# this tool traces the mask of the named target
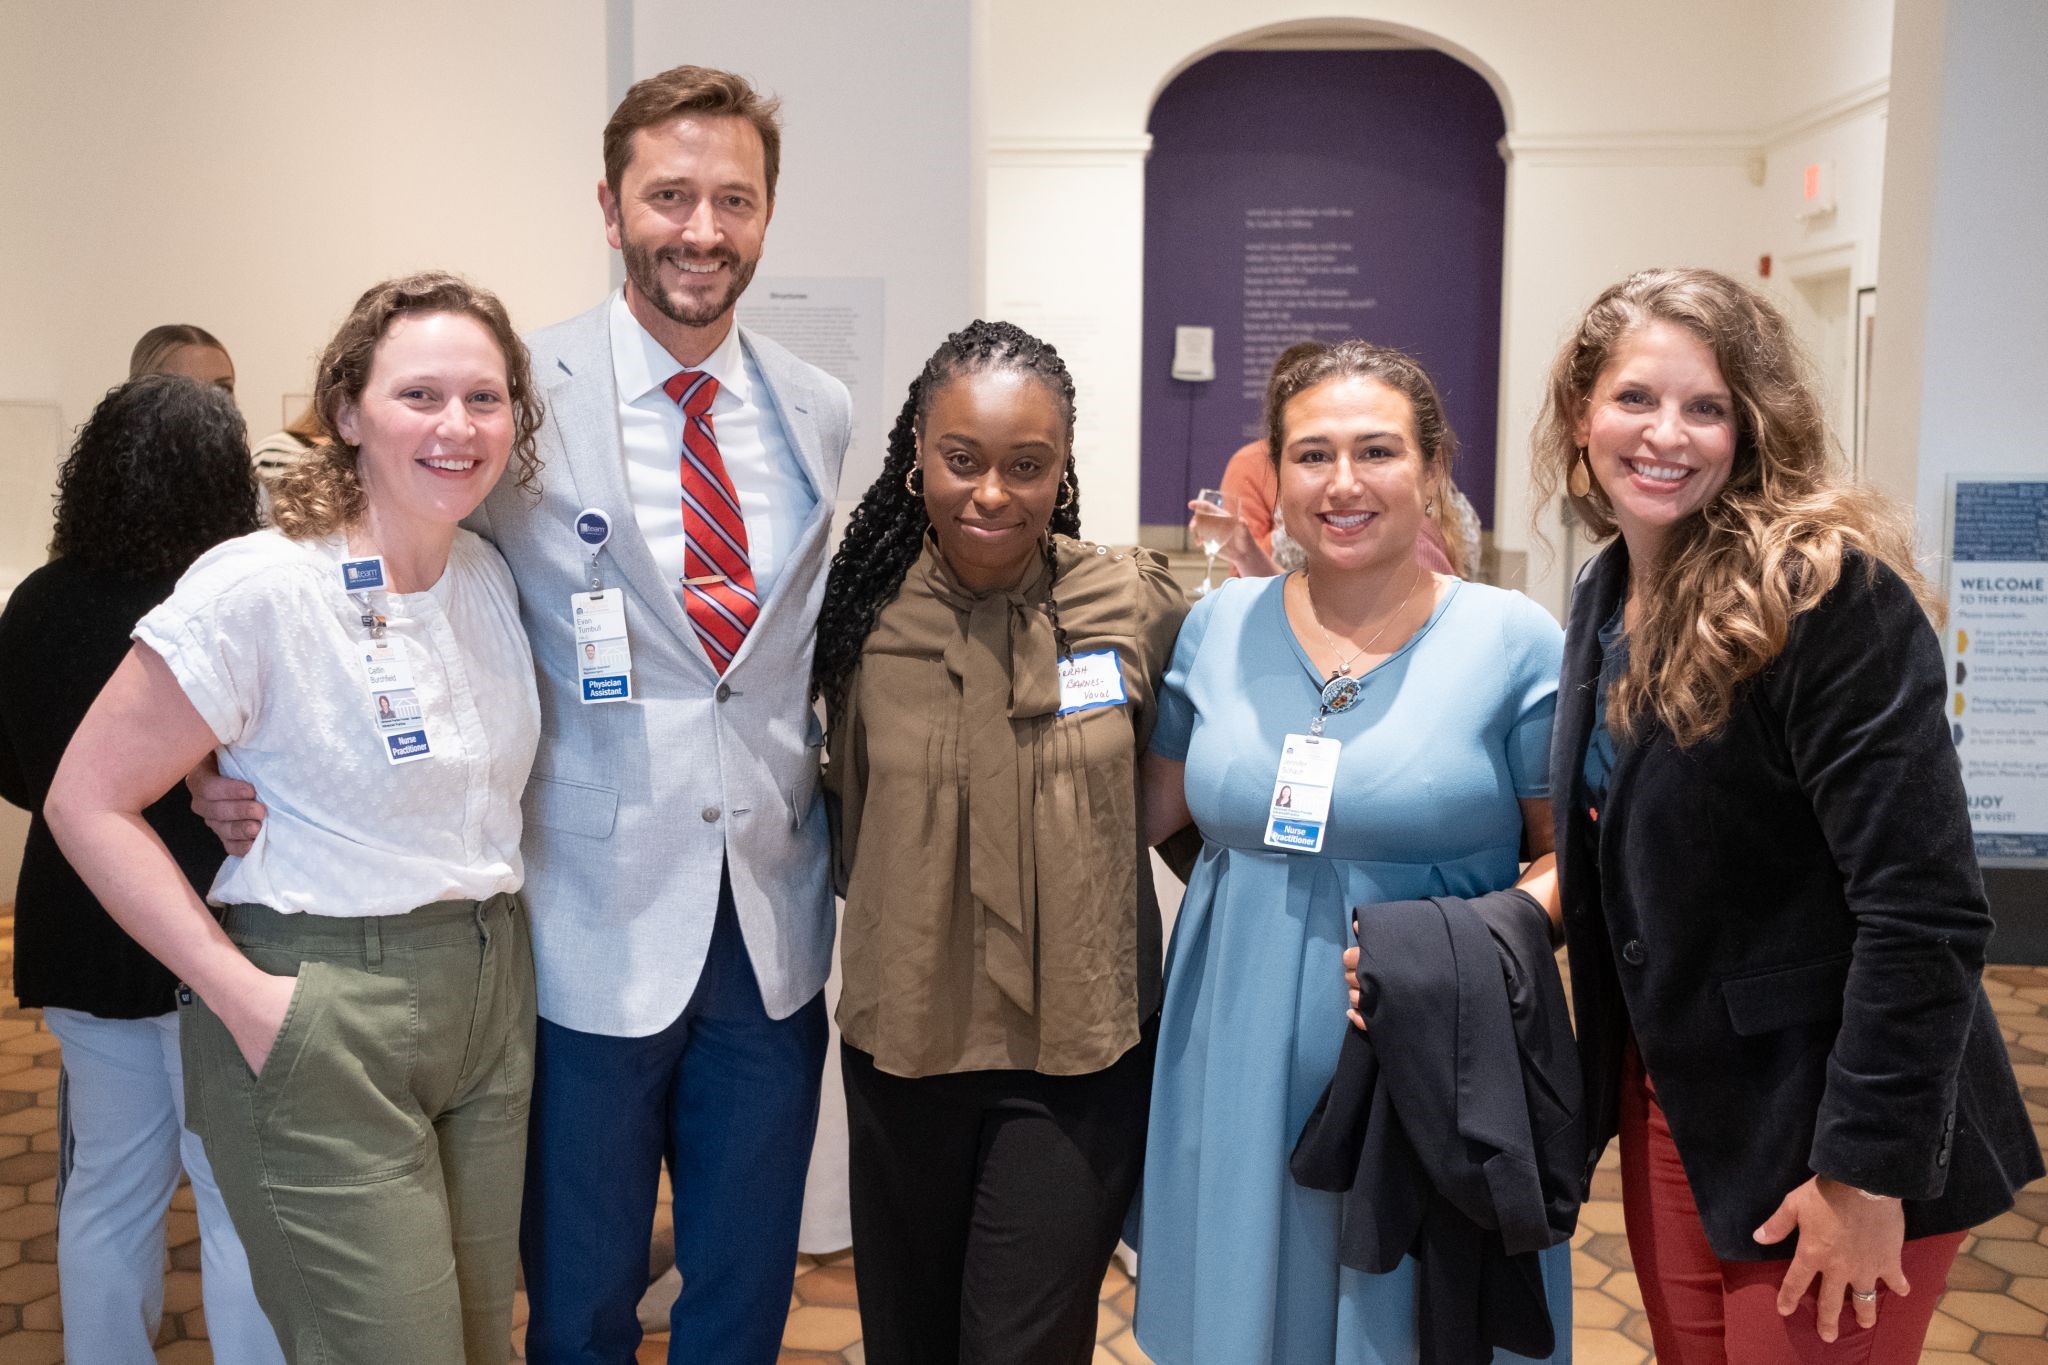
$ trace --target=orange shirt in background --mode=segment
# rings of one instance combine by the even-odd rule
[[[1269,457],[1267,442],[1260,440],[1241,447],[1229,460],[1221,480],[1221,491],[1236,496],[1239,516],[1261,549],[1269,556],[1272,552],[1272,532],[1278,493],[1277,474]]]

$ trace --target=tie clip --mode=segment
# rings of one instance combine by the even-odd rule
[[[727,576],[722,574],[711,574],[692,577],[684,577],[680,580],[683,586],[707,586],[727,582]]]

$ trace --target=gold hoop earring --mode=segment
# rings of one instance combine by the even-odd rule
[[[921,465],[914,462],[906,471],[903,482],[906,490],[911,496],[921,498],[923,494],[921,475]],[[917,477],[918,483],[913,485],[912,479]]]
[[[1586,499],[1591,496],[1593,482],[1586,450],[1580,447],[1576,459],[1569,470],[1566,483],[1568,493],[1573,497],[1579,499]]]
[[[1073,482],[1071,468],[1063,473],[1062,484],[1063,497],[1057,506],[1061,510],[1071,508],[1077,500],[1077,490]]]

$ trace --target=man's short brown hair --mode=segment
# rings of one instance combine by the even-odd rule
[[[773,204],[778,179],[780,142],[779,99],[759,93],[744,77],[723,70],[683,65],[643,79],[631,87],[607,123],[602,137],[605,178],[615,198],[619,195],[624,172],[631,158],[633,134],[686,114],[742,117],[752,124],[762,138],[767,199]]]

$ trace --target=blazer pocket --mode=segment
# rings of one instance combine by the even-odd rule
[[[807,823],[819,786],[818,770],[814,764],[808,774],[799,782],[785,790],[785,798],[792,832],[801,832]]]
[[[1821,960],[1723,980],[1719,986],[1735,1034],[1745,1037],[1760,1036],[1797,1025],[1840,1021],[1851,955],[1846,953]]]
[[[615,824],[619,793],[614,789],[549,777],[533,776],[530,780],[522,802],[526,819],[544,827],[591,838],[605,838],[611,834]]]

